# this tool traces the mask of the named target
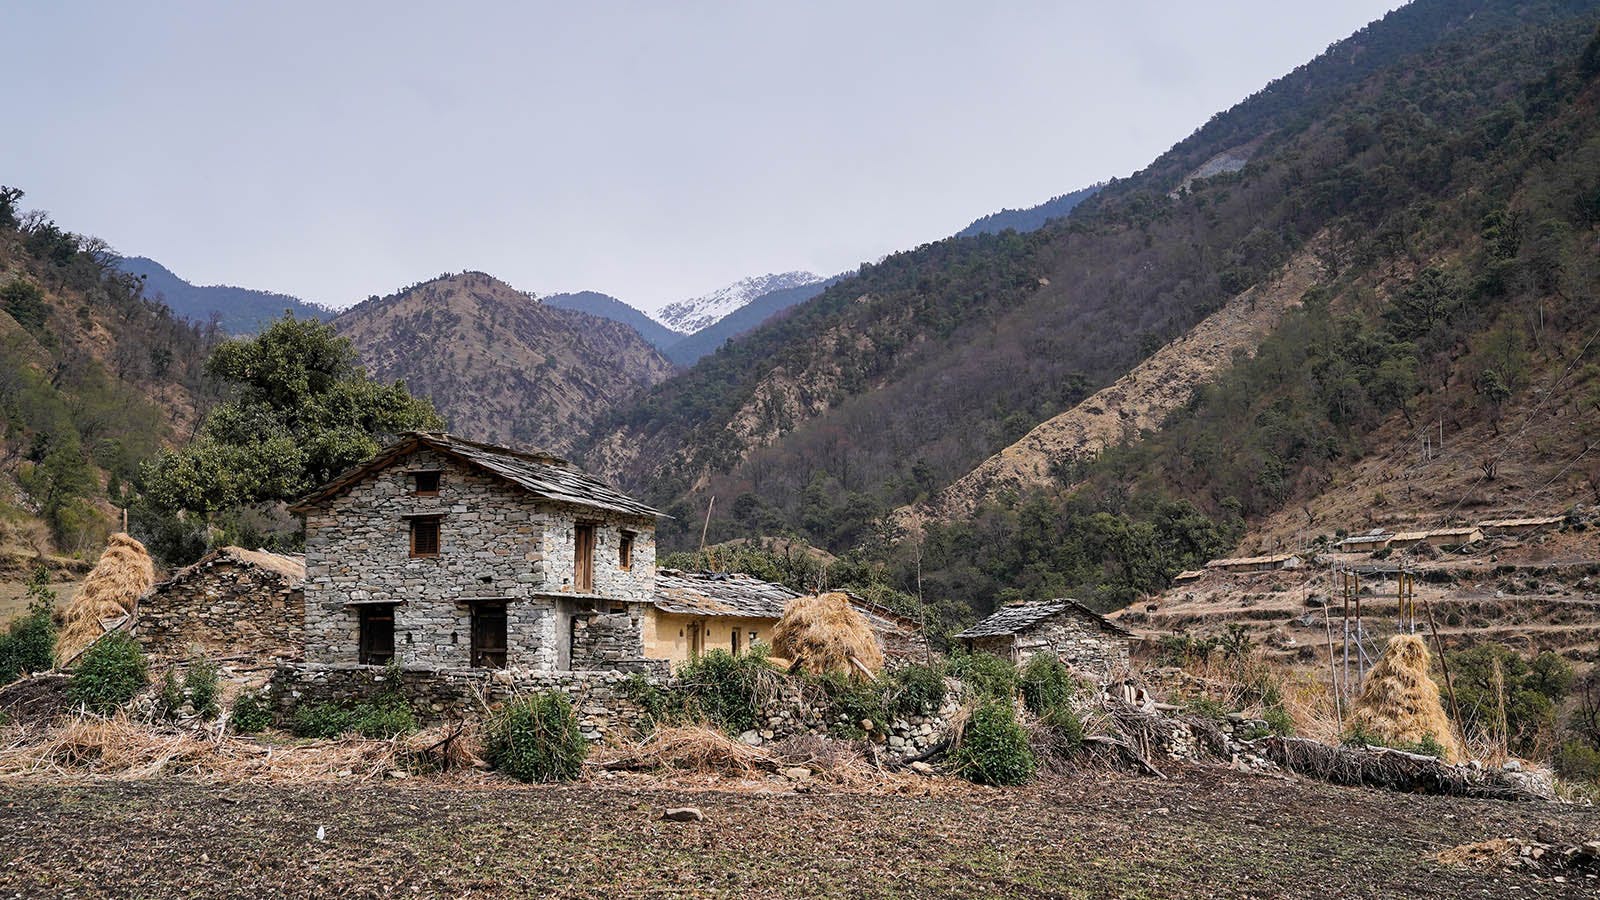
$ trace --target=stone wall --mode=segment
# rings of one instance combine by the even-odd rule
[[[654,522],[609,515],[577,506],[539,502],[514,484],[481,473],[431,449],[421,449],[368,476],[320,508],[307,513],[306,659],[323,663],[354,663],[358,660],[359,622],[355,603],[394,603],[395,657],[404,666],[431,669],[467,668],[470,664],[471,601],[493,599],[507,602],[507,666],[545,672],[561,670],[568,662],[572,607],[565,598],[606,599],[639,602],[649,598],[655,576]],[[595,523],[594,595],[573,592],[573,528],[578,521]],[[410,556],[410,517],[440,515],[439,556],[420,558]],[[438,496],[415,495],[411,474],[419,470],[441,471]],[[619,567],[618,544],[625,529],[635,533],[632,566],[626,571]]]
[[[1076,671],[1103,680],[1128,670],[1130,666],[1130,638],[1110,632],[1097,623],[1072,614],[1068,611],[1046,620],[1016,636],[1016,651],[1019,664],[1036,652],[1053,652],[1065,663]]]
[[[577,605],[570,615],[570,630],[571,640],[569,668],[575,671],[605,670],[617,668],[644,657],[642,629],[643,604],[602,603]]]
[[[139,601],[135,634],[145,652],[159,660],[183,660],[195,655],[240,657],[269,667],[275,659],[299,659],[303,653],[305,609],[303,592],[293,579],[282,573],[240,561],[225,554],[215,554],[156,587]]]

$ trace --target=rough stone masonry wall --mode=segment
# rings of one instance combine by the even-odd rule
[[[1099,625],[1064,612],[1018,635],[1016,643],[1019,664],[1035,653],[1046,650],[1054,652],[1065,663],[1079,672],[1104,679],[1127,670],[1130,664],[1129,638],[1105,631]]]
[[[642,614],[641,604],[617,604],[625,608],[615,611],[573,612],[570,625],[571,645],[569,668],[576,671],[603,670],[612,669],[643,657]]]
[[[518,487],[458,463],[449,457],[424,448],[369,476],[306,517],[306,659],[323,663],[355,663],[358,659],[359,622],[355,603],[395,603],[395,655],[402,666],[438,669],[470,667],[471,599],[507,599],[507,666],[534,671],[553,672],[565,664],[572,609],[564,598],[612,598],[628,601],[648,600],[655,571],[653,523],[586,514],[582,507],[539,502]],[[595,595],[573,593],[573,525],[580,520],[596,522]],[[436,558],[411,558],[409,518],[419,515],[440,515],[440,552]],[[410,473],[420,470],[441,471],[439,495],[415,496]],[[631,571],[618,567],[618,544],[624,527],[636,532]]]
[[[273,660],[301,658],[303,645],[305,609],[304,592],[279,573],[224,557],[198,565],[178,578],[158,586],[139,601],[136,635],[145,652],[158,659],[179,660],[198,654],[210,656],[246,656],[260,664],[270,665]]]

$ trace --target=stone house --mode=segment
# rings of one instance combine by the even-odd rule
[[[305,518],[305,659],[321,665],[389,665],[437,670],[510,669],[536,673],[660,668],[644,659],[643,624],[655,594],[655,510],[556,457],[493,446],[442,433],[410,433],[293,505],[290,510]]]
[[[1021,664],[1036,653],[1050,652],[1075,670],[1104,680],[1129,669],[1132,632],[1073,599],[1063,598],[1054,600],[1026,602],[1003,606],[982,621],[953,636],[970,652],[987,652]]]
[[[644,635],[645,655],[675,665],[713,648],[738,653],[746,651],[755,642],[771,644],[771,632],[789,602],[802,595],[786,586],[738,573],[686,572],[664,568],[658,572],[652,611],[646,616]],[[926,651],[926,642],[912,621],[850,594],[851,605],[866,617],[888,659],[917,658]]]
[[[1476,523],[1476,527],[1487,535],[1517,536],[1542,531],[1560,525],[1566,518],[1561,515],[1536,517],[1509,518],[1486,520]]]
[[[152,587],[136,604],[132,632],[146,652],[157,660],[180,661],[198,654],[268,667],[279,660],[295,660],[303,654],[305,610],[303,587],[306,566],[300,557],[230,546],[221,548]]]
[[[1390,542],[1389,546],[1396,549],[1402,549],[1425,543],[1437,548],[1450,548],[1477,542],[1482,540],[1484,536],[1482,531],[1475,527],[1455,527],[1443,528],[1426,531],[1398,532]]]
[[[1337,546],[1340,551],[1356,553],[1362,552],[1371,553],[1389,546],[1396,536],[1380,528],[1362,534],[1350,535],[1339,542]]]

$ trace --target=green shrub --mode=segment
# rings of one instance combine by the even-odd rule
[[[1600,783],[1600,750],[1582,741],[1568,739],[1558,748],[1554,757],[1554,765],[1558,774],[1564,778],[1581,780],[1593,783]]]
[[[416,731],[417,724],[410,707],[398,692],[389,692],[368,701],[344,705],[328,702],[300,706],[295,711],[291,725],[292,731],[298,736],[312,738],[334,738],[351,732],[369,738],[390,738]]]
[[[272,708],[266,697],[259,693],[243,693],[236,698],[230,718],[235,731],[242,734],[254,734],[272,726],[274,718]]]
[[[4,634],[0,634],[0,685],[7,684],[26,674],[51,669],[56,631],[51,616],[56,594],[48,589],[46,571],[41,567],[30,579],[27,592],[30,599],[28,611],[10,622]]]
[[[148,683],[148,669],[145,655],[135,639],[123,631],[114,631],[103,635],[81,656],[68,685],[68,698],[94,712],[107,715],[133,698]]]
[[[199,716],[208,719],[214,717],[220,712],[218,671],[216,665],[203,657],[195,657],[190,663],[184,678],[184,689],[190,704]]]
[[[1200,697],[1190,700],[1185,706],[1185,711],[1191,715],[1218,721],[1225,721],[1229,712],[1221,703],[1206,697]]]
[[[1060,739],[1063,749],[1073,752],[1081,748],[1084,736],[1082,722],[1069,704],[1064,703],[1047,710],[1040,718],[1040,724],[1049,729]]]
[[[839,737],[858,738],[865,736],[866,730],[861,727],[861,721],[871,721],[873,732],[886,733],[889,714],[885,696],[893,688],[882,681],[864,682],[845,676],[831,673],[812,677],[828,696],[832,718],[829,724],[829,731]]]
[[[962,735],[961,742],[952,755],[956,771],[963,777],[976,783],[1003,786],[1020,785],[1029,780],[1035,771],[1036,762],[1028,743],[1027,733],[1018,722],[1011,701],[992,699],[975,709]]]
[[[1075,694],[1077,685],[1068,668],[1053,653],[1036,653],[1028,659],[1020,674],[1020,688],[1026,707],[1036,715],[1041,716],[1050,711],[1067,705]]]
[[[157,702],[163,714],[170,718],[176,717],[183,706],[184,698],[182,687],[175,670],[169,669],[163,676],[162,685],[157,694]]]
[[[640,707],[646,724],[651,727],[676,723],[682,719],[684,710],[684,699],[679,692],[661,687],[640,673],[632,673],[620,684],[620,691],[625,697]]]
[[[1294,724],[1292,718],[1282,706],[1270,706],[1263,712],[1263,719],[1271,733],[1280,736],[1292,736],[1295,732]]]
[[[981,698],[995,698],[1008,700],[1015,696],[1018,682],[1016,667],[1009,661],[988,653],[979,652],[957,654],[951,658],[951,672]]]
[[[773,672],[765,657],[749,654],[736,657],[724,650],[712,650],[682,664],[678,671],[679,688],[684,695],[686,712],[691,715],[698,714],[726,732],[735,735],[756,728],[758,723],[758,687],[763,674]]]
[[[1346,746],[1367,747],[1380,747],[1439,758],[1443,758],[1445,754],[1444,748],[1433,735],[1424,735],[1418,742],[1384,741],[1361,729],[1357,728],[1346,733],[1342,740]]]
[[[901,668],[890,675],[890,698],[888,703],[893,713],[903,717],[935,712],[943,705],[947,697],[947,687],[942,667],[919,664],[912,664]]]
[[[509,703],[489,719],[484,730],[485,758],[490,764],[514,778],[527,782],[548,782],[572,780],[580,775],[588,746],[579,729],[577,718],[566,695],[558,692],[521,697]]]

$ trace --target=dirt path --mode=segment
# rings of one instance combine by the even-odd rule
[[[1428,852],[1513,833],[1563,843],[1600,835],[1600,816],[1593,809],[1451,800],[1309,785],[1209,771],[1180,772],[1171,780],[1086,776],[1014,791],[956,790],[925,797],[779,793],[763,794],[580,786],[533,788],[451,789],[415,782],[377,787],[208,787],[172,782],[70,784],[8,783],[0,789],[0,895],[25,897],[492,896],[619,897],[649,896],[868,897],[1328,897],[1595,896],[1600,880],[1442,867],[1425,859]],[[661,823],[660,809],[686,802],[705,810],[705,823]]]

